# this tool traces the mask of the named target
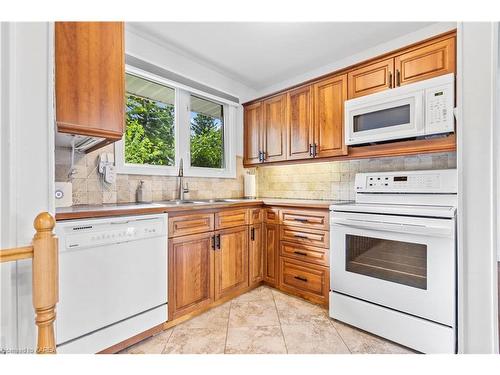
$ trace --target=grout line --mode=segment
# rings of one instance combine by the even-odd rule
[[[271,294],[275,308],[277,315],[281,333],[282,333],[283,341],[285,346],[286,354],[288,354],[288,349],[287,344],[283,330],[280,318],[279,313],[275,299],[274,293],[273,293],[271,289]]]
[[[330,324],[337,333],[348,350],[350,354],[353,354],[349,346],[348,346],[340,332],[339,332],[333,323],[332,317],[331,319],[328,315],[328,319],[330,322]]]
[[[233,301],[235,299],[233,299],[229,301],[230,304],[229,309],[227,321],[226,330],[226,334],[224,346],[224,350],[223,354],[228,354],[226,353],[227,345],[227,340],[228,336],[229,324],[232,307]]]

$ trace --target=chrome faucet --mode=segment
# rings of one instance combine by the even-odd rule
[[[184,187],[183,180],[183,160],[181,157],[179,165],[178,179],[179,177],[178,198],[180,200],[184,200],[184,195],[187,193],[189,193],[188,183],[184,184],[186,185]]]

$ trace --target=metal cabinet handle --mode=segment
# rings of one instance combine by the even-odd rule
[[[214,236],[215,240],[215,249],[221,249],[220,244],[220,234],[218,234]]]
[[[401,82],[400,81],[400,71],[398,68],[396,71],[396,86],[400,86]]]
[[[389,88],[393,88],[393,84],[392,80],[393,80],[392,72],[389,72]]]
[[[313,144],[310,144],[309,147],[309,154],[311,157],[314,156],[313,151]]]
[[[306,223],[310,221],[308,219],[300,218],[294,218],[295,221],[303,222]]]
[[[211,246],[214,251],[216,247],[215,244],[215,238],[216,236],[215,235],[211,237]]]
[[[309,281],[308,280],[307,278],[300,276],[294,276],[295,279],[305,282]]]
[[[305,256],[309,255],[308,254],[304,252],[296,251],[294,251],[294,254]]]
[[[302,235],[298,234],[294,234],[294,237],[299,238],[305,239],[309,239],[309,237]]]
[[[251,228],[251,240],[254,241],[255,239],[255,228]]]
[[[313,157],[316,157],[317,155],[317,145],[315,142],[313,145]]]

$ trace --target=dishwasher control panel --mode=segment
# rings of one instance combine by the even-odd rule
[[[61,250],[69,250],[77,248],[85,248],[133,241],[162,236],[168,237],[166,215],[149,215],[145,216],[113,218],[105,219],[82,220],[64,223],[64,228],[60,228],[64,233],[64,242],[61,247]]]

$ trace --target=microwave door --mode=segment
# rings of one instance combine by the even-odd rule
[[[346,103],[346,113],[347,117],[346,122],[346,143],[351,145],[412,137],[419,136],[424,134],[424,129],[423,96],[421,91],[394,98],[385,98],[374,101],[361,101],[357,102],[353,105]]]

